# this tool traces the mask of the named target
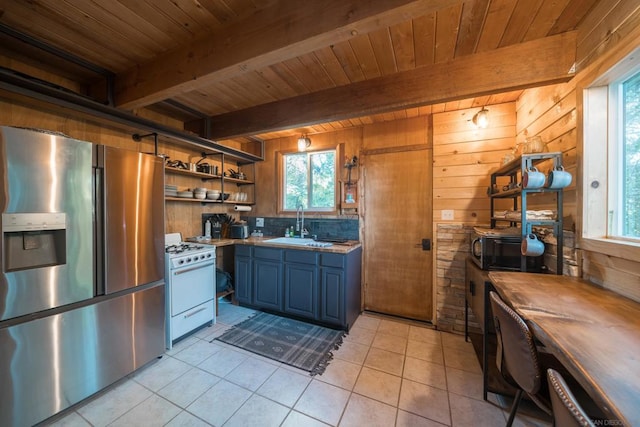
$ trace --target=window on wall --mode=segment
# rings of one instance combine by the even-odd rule
[[[609,225],[608,235],[613,236],[640,239],[640,70],[629,78],[613,84],[611,88],[611,102],[612,110],[610,127],[613,131],[609,170],[610,176]]]
[[[593,243],[606,246],[590,247],[606,253],[627,254],[623,257],[636,257],[640,248],[640,61],[637,56],[630,55],[596,80],[594,84],[584,90],[584,114],[583,213],[582,236],[587,248]],[[622,245],[627,248],[619,252]]]
[[[334,211],[336,207],[336,150],[326,150],[311,152],[300,152],[283,155],[282,160],[283,179],[282,186],[282,206],[284,211],[295,211],[300,206],[309,211]]]

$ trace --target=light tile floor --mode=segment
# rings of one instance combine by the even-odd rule
[[[398,320],[363,314],[358,319],[324,374],[312,377],[306,372],[213,340],[231,326],[247,318],[254,311],[222,302],[216,325],[201,330],[178,343],[160,359],[139,370],[104,391],[45,423],[54,426],[278,426],[286,427],[312,426],[475,426],[503,426],[506,422],[506,403],[490,394],[489,402],[483,401],[481,370],[471,345],[461,336],[442,332]],[[550,426],[548,421],[518,415],[515,426]]]

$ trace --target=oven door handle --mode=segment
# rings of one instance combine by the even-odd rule
[[[183,316],[184,319],[186,319],[193,316],[194,315],[203,311],[207,309],[207,307],[200,307],[200,308],[192,312],[188,313]]]
[[[185,273],[200,269],[201,268],[212,266],[215,264],[213,263],[208,263],[206,264],[199,264],[190,268],[186,268],[174,271],[173,274],[175,276]]]

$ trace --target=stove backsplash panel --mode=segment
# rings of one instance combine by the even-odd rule
[[[318,236],[318,238],[343,238],[349,240],[359,240],[359,220],[355,219],[333,218],[329,219],[305,218],[304,225],[309,232],[309,237],[314,236]],[[295,231],[296,219],[288,217],[264,217],[264,227],[256,227],[256,217],[250,216],[241,216],[241,219],[246,221],[249,226],[250,233],[257,229],[261,230],[265,236],[270,236],[279,237],[284,236],[287,227],[292,227]],[[206,213],[202,215],[202,226],[201,231],[203,236],[205,233],[205,222],[213,215]]]

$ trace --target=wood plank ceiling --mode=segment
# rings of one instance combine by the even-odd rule
[[[318,1],[281,0],[15,0],[0,3],[0,23],[4,30],[0,55],[6,58],[0,65],[38,76],[33,68],[55,73],[61,77],[54,83],[88,94],[97,94],[104,84],[96,75],[73,67],[65,67],[45,54],[36,56],[31,49],[5,34],[9,28],[115,73],[115,107],[131,110],[146,107],[174,117],[192,129],[202,129],[202,117],[211,116],[213,123],[258,122],[246,131],[237,126],[214,126],[210,134],[219,139],[256,135],[264,139],[303,133],[311,134],[371,123],[516,100],[523,88],[570,78],[568,61],[575,60],[575,38],[557,38],[576,29],[598,0],[328,0]],[[431,95],[437,87],[411,99],[407,92],[414,91],[410,82],[429,73],[452,74],[428,79],[447,89],[445,95]],[[459,71],[458,64],[472,64],[475,56],[503,67],[504,71],[489,63],[486,73],[495,75],[493,79]],[[539,63],[559,62],[560,71],[535,68],[535,51],[543,56],[560,48],[571,51],[565,58],[541,57]],[[517,61],[534,68],[530,74],[511,81],[507,73],[516,69]],[[298,120],[296,112],[311,100],[322,102]],[[378,96],[360,96],[365,91],[379,92]],[[528,58],[518,58],[519,51],[525,52]],[[391,89],[392,80],[400,86]],[[488,56],[494,51],[505,54]]]

